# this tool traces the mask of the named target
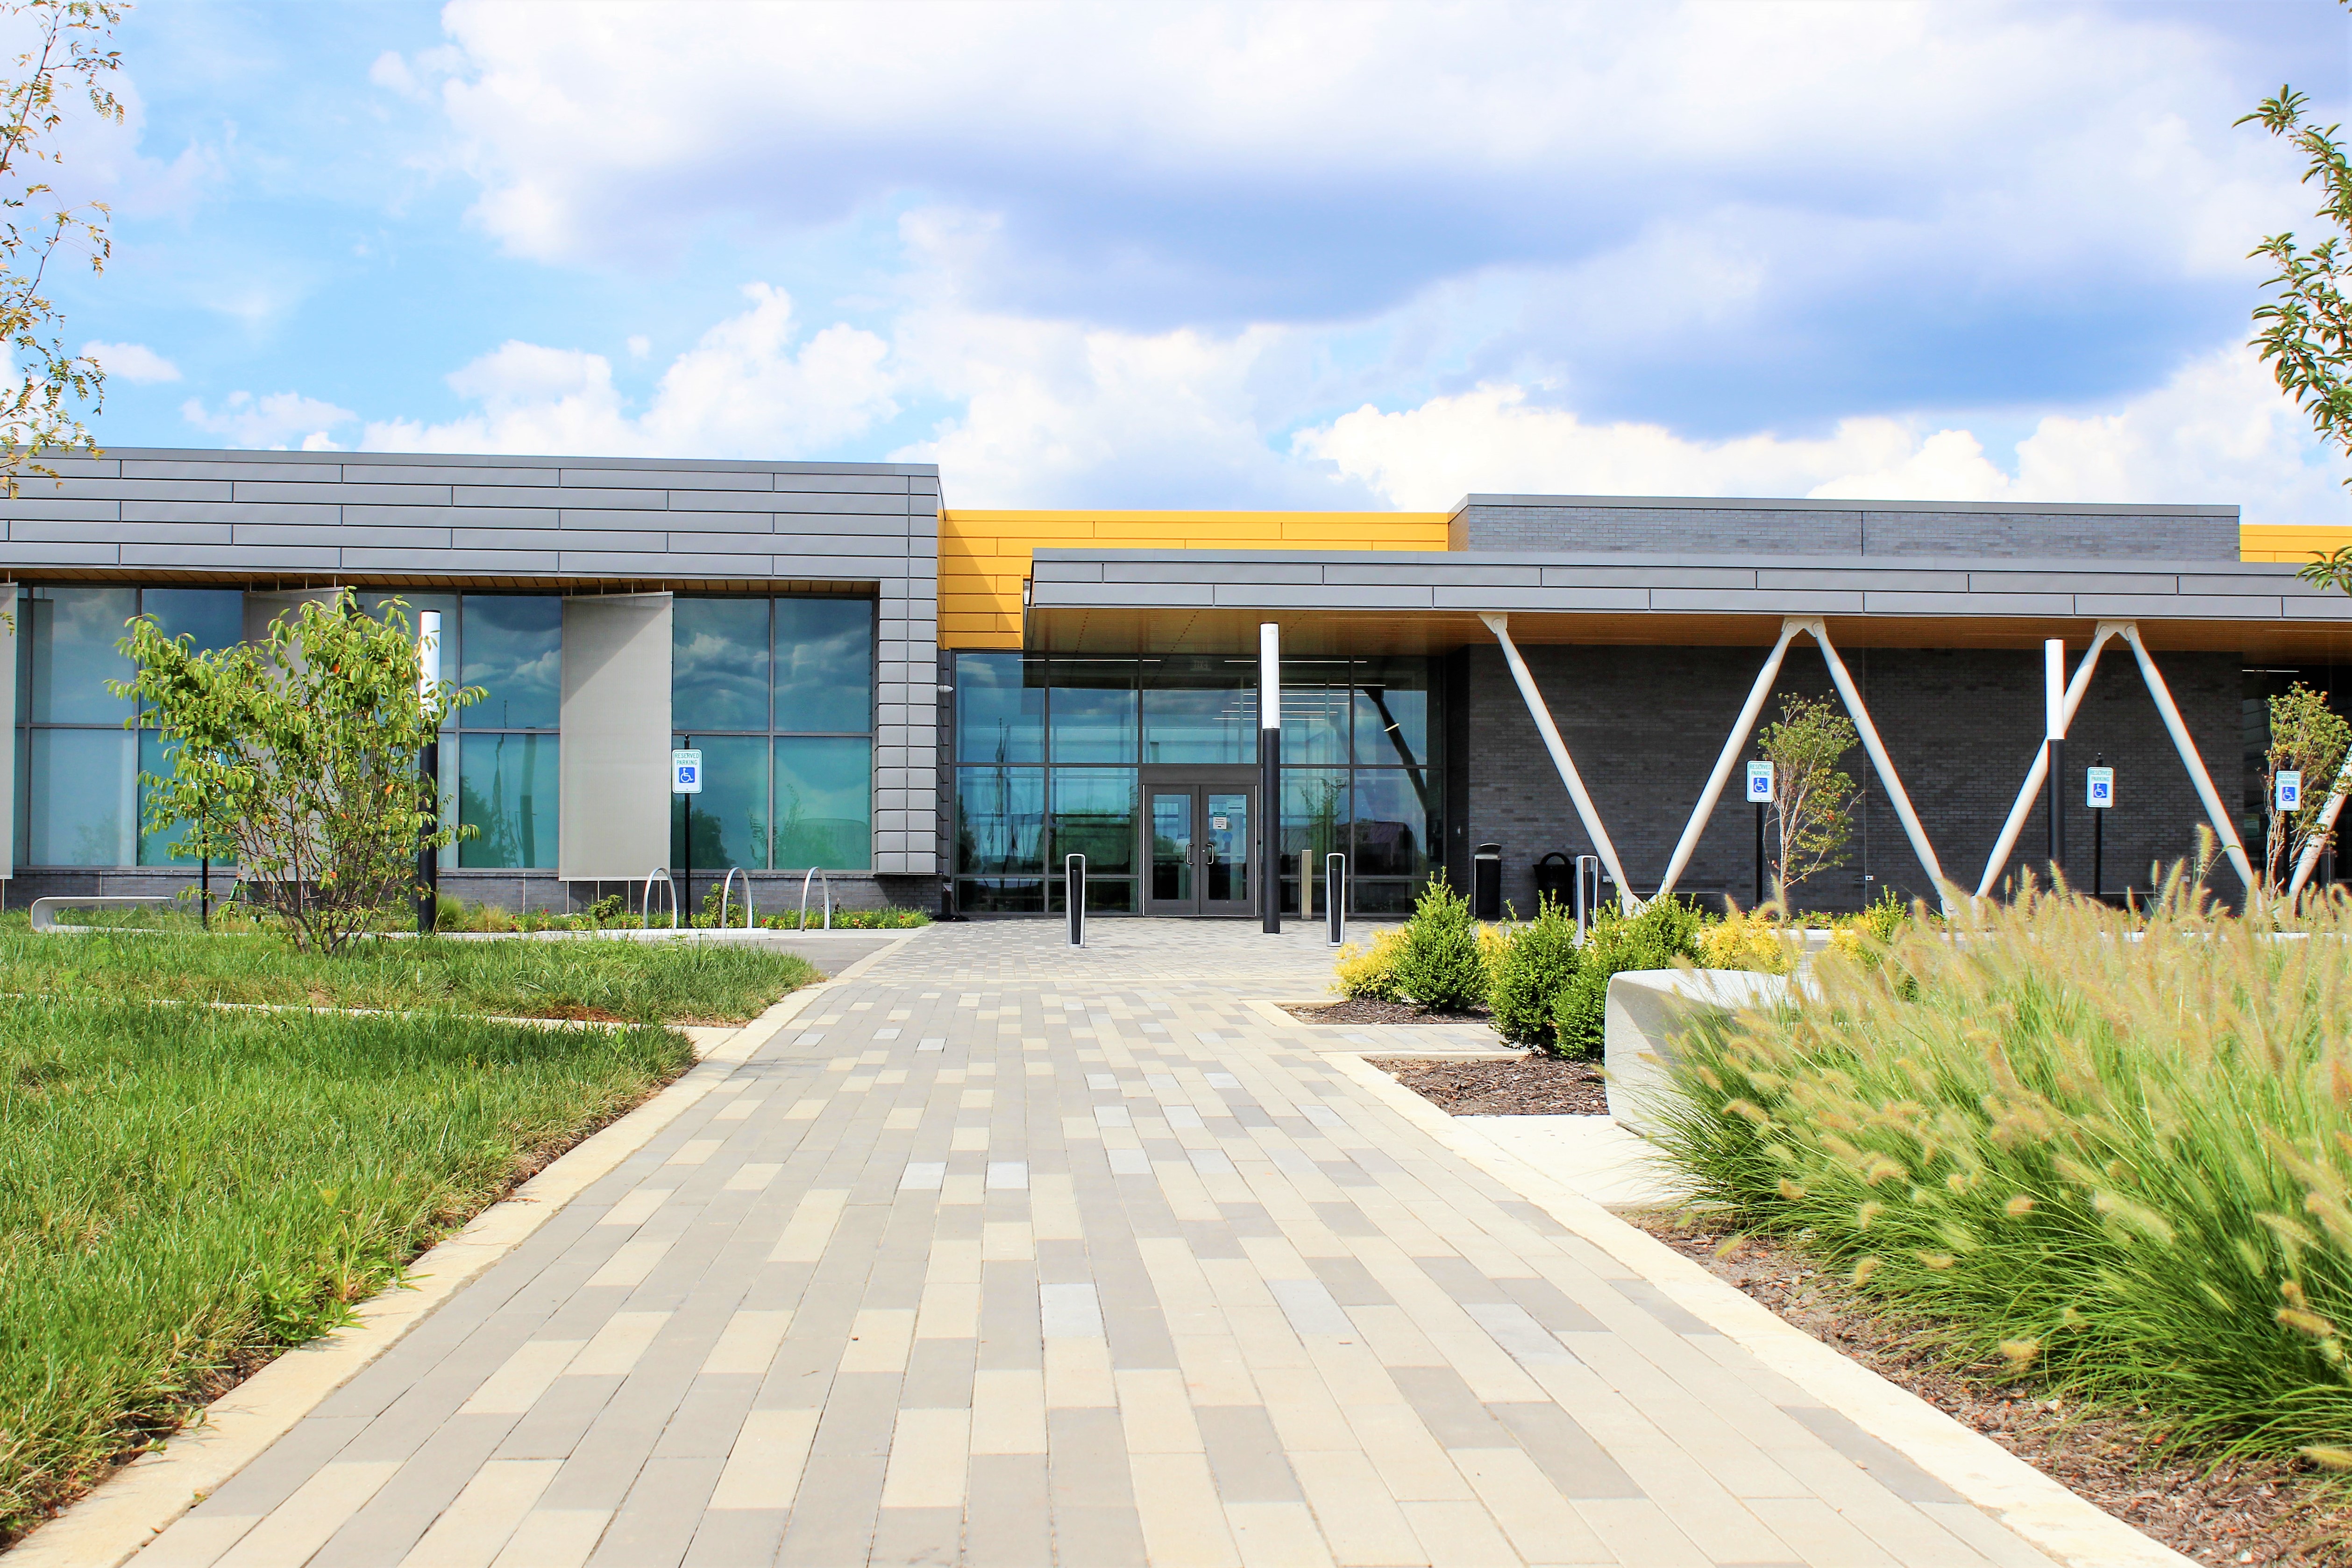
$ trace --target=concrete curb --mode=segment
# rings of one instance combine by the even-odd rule
[[[589,1137],[411,1264],[404,1287],[388,1290],[360,1306],[355,1326],[287,1352],[215,1401],[166,1445],[140,1457],[16,1545],[7,1554],[13,1568],[120,1568],[194,1505],[244,1469],[336,1390],[396,1345],[411,1331],[719,1084],[829,987],[895,951],[904,938],[826,978],[794,990],[750,1023],[711,1042],[709,1030],[681,1030],[696,1041],[698,1062],[640,1106]]]
[[[2113,1517],[1985,1437],[1800,1330],[1693,1261],[1491,1142],[1466,1118],[1454,1118],[1360,1059],[1331,1056],[1334,1068],[1446,1145],[1541,1207],[1567,1228],[1659,1288],[1675,1302],[1906,1457],[2038,1550],[2072,1568],[2197,1568],[2193,1562]]]

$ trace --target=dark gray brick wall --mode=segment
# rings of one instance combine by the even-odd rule
[[[2237,560],[2240,549],[2237,507],[2000,507],[1811,501],[1701,500],[1474,495],[1465,499],[1449,524],[1449,549],[1457,551],[1553,551],[1569,549],[1818,556],[1907,556]]]
[[[1637,890],[1654,889],[1763,657],[1763,649],[1531,647],[1523,651]],[[1948,878],[1972,889],[2040,741],[2042,716],[2039,652],[1842,649]],[[2202,810],[2127,649],[2111,644],[2078,716],[2067,752],[2068,874],[2087,888],[2093,862],[2091,813],[2081,807],[2081,769],[2100,751],[2117,770],[2118,806],[2109,818],[2105,862],[2108,886],[2146,884],[2149,862],[2191,854]],[[1462,769],[1467,817],[1456,846],[1491,841],[1504,845],[1506,894],[1524,914],[1533,907],[1532,862],[1546,851],[1592,852],[1497,648],[1475,648],[1466,654],[1465,728],[1475,737]],[[1805,883],[1799,903],[1826,909],[1853,909],[1884,886],[1909,898],[1932,892],[1860,747],[1844,760],[1864,798],[1851,864]],[[2241,660],[2236,654],[2166,653],[2158,661],[2226,805],[2242,800]],[[1682,892],[1753,896],[1753,810],[1739,800],[1736,773],[1679,884]],[[1773,692],[1833,695],[1822,659],[1807,641],[1792,648]],[[2041,864],[2046,855],[2046,820],[2037,805],[2010,865]],[[2221,869],[2214,885],[2234,899],[2236,877]]]

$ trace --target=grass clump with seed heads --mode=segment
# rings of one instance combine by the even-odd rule
[[[2060,892],[1902,926],[1867,953],[1825,953],[1796,1001],[1777,1014],[1750,1014],[1685,1037],[1675,1074],[1685,1096],[1664,1143],[1708,1198],[1732,1206],[1746,1225],[1798,1237],[1869,1294],[1946,1325],[1958,1351],[2072,1394],[2142,1410],[2173,1439],[2217,1453],[2295,1455],[2329,1470],[2352,1462],[2352,904],[2336,896],[2307,906],[2296,935],[2271,936],[2213,907],[2193,883],[2179,878],[2140,920]]]

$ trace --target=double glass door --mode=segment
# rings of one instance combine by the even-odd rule
[[[1211,783],[1147,783],[1149,853],[1146,913],[1156,915],[1242,915],[1252,914],[1255,894],[1252,863],[1255,789]]]

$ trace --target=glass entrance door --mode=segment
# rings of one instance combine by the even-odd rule
[[[1192,784],[1153,785],[1148,789],[1150,846],[1146,912],[1158,915],[1244,915],[1252,913],[1255,892],[1252,861],[1255,790]]]

